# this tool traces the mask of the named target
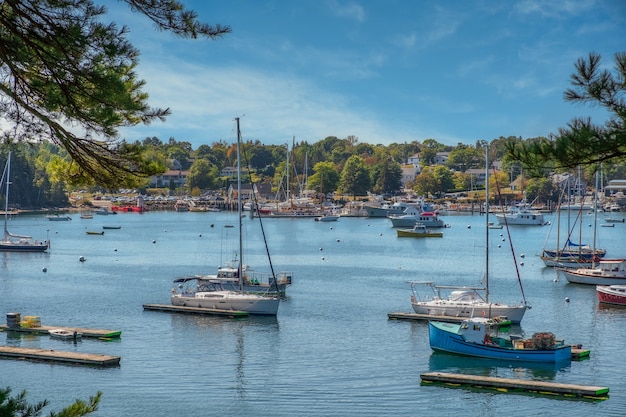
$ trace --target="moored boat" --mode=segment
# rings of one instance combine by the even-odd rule
[[[421,223],[426,227],[437,228],[441,228],[446,226],[445,222],[438,217],[437,213],[433,212],[422,212],[416,207],[409,207],[401,214],[388,216],[390,219],[393,227],[411,227],[417,223]]]
[[[592,268],[579,268],[575,269],[557,268],[559,276],[564,277],[568,282],[572,283],[592,285],[626,285],[626,259],[604,259],[593,263]]]
[[[242,209],[241,164],[241,153],[242,140],[239,125],[239,118],[236,118],[237,144],[237,183],[238,231],[238,249],[239,258],[236,265],[232,265],[232,278],[236,279],[237,288],[233,290],[224,290],[223,283],[218,280],[204,280],[203,287],[196,286],[187,291],[183,288],[173,288],[170,298],[172,305],[224,310],[244,311],[250,314],[276,316],[281,300],[277,293],[271,294],[269,291],[263,294],[246,293],[243,289],[244,284],[243,245]],[[272,268],[270,283],[277,288],[278,283]],[[269,254],[266,243],[266,253],[271,266]],[[223,282],[225,277],[221,277]]]
[[[626,285],[610,285],[606,286],[602,285],[597,285],[596,288],[598,299],[600,303],[610,304],[613,305],[626,306]]]
[[[49,215],[45,217],[50,221],[69,221],[73,219],[70,216],[66,215],[53,214],[55,215]]]
[[[557,340],[552,333],[544,332],[533,334],[532,338],[525,339],[521,337],[508,334],[500,333],[497,328],[489,319],[475,317],[463,320],[460,324],[430,321],[428,326],[430,347],[434,350],[469,356],[492,359],[550,363],[563,363],[571,361],[571,345],[567,345],[561,340]]]
[[[66,340],[74,340],[81,339],[83,334],[79,332],[67,329],[51,329],[48,331],[50,336],[57,339]]]
[[[443,237],[443,232],[439,232],[427,229],[425,225],[420,223],[416,223],[412,229],[397,229],[397,237],[409,237],[420,238],[439,237]]]
[[[368,205],[364,205],[363,207],[367,213],[367,217],[388,217],[391,215],[400,215],[409,207],[409,203],[403,202],[396,202],[392,203],[385,203],[379,206]]]
[[[414,312],[418,314],[437,316],[464,317],[485,317],[489,318],[498,317],[505,317],[514,324],[520,323],[528,307],[524,304],[516,305],[510,305],[488,302],[479,294],[486,289],[482,287],[468,287],[436,285],[432,282],[424,282],[414,281],[410,283],[412,291],[411,302]],[[432,294],[428,295],[419,291],[417,287],[430,287]],[[442,290],[450,292],[447,296],[442,295]]]
[[[325,222],[329,222],[336,221],[340,218],[339,217],[338,215],[330,214],[324,214],[324,215],[317,217],[315,217],[314,221]]]
[[[520,323],[525,313],[530,307],[526,302],[518,270],[518,280],[522,294],[523,303],[507,305],[490,301],[489,280],[489,227],[488,216],[485,216],[485,253],[484,260],[485,264],[484,287],[471,287],[437,286],[430,282],[411,282],[412,292],[411,301],[414,311],[418,314],[424,314],[457,317],[473,317],[478,316],[486,318],[491,318],[505,316],[513,323]],[[423,298],[416,290],[416,284],[427,284],[433,289],[434,293],[432,297]],[[450,289],[454,290],[448,298],[441,297],[440,289]],[[486,165],[485,169],[487,179],[489,174],[488,149],[485,149]],[[485,212],[489,213],[489,199],[485,198]],[[486,180],[486,196],[489,196],[489,184]],[[480,291],[484,294],[484,298],[476,291]]]
[[[0,183],[5,185],[5,201],[4,224],[4,235],[2,240],[0,240],[0,251],[11,252],[46,252],[49,248],[49,240],[41,241],[34,240],[31,236],[16,235],[9,232],[8,227],[9,205],[9,187],[11,183],[10,178],[10,172],[11,152],[9,152]]]
[[[516,225],[542,225],[546,224],[543,214],[541,212],[532,209],[530,204],[523,200],[523,201],[515,205],[509,207],[505,213],[498,213],[495,215],[499,224]]]

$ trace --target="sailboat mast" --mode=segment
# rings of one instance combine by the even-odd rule
[[[243,251],[242,230],[242,220],[241,191],[242,193],[241,184],[241,177],[242,173],[241,164],[241,143],[240,120],[239,118],[235,118],[237,127],[237,173],[238,171],[237,180],[237,199],[238,211],[237,209],[238,216],[239,238],[239,257],[238,270],[239,288],[241,292],[243,289],[243,256],[242,249]]]
[[[595,268],[596,262],[596,242],[597,234],[596,236],[597,228],[597,218],[598,206],[597,208],[598,200],[598,173],[596,170],[595,177],[594,203],[593,210],[594,208],[594,225],[593,229],[592,264],[592,268]]]
[[[489,153],[488,143],[485,142],[485,158],[486,162],[485,177],[485,232],[486,236],[485,241],[486,245],[485,250],[486,254],[485,255],[485,301],[489,304],[489,220],[488,222],[489,216],[489,157],[488,153]]]
[[[8,158],[6,166],[5,164],[5,169],[3,173],[3,179],[6,175],[6,181],[5,208],[4,231],[4,237],[6,240],[8,233],[7,225],[8,221],[8,209],[9,191],[10,177],[9,179],[10,168],[11,152],[8,152]]]

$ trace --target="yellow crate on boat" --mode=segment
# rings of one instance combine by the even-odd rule
[[[522,340],[514,340],[513,343],[514,349],[524,349],[524,341]]]

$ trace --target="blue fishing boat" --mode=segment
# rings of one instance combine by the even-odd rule
[[[498,330],[497,325],[490,319],[479,317],[465,319],[460,324],[429,321],[429,337],[430,345],[433,350],[483,358],[533,362],[558,363],[571,361],[571,345],[567,345],[561,340],[557,340],[552,333],[545,332],[533,334],[532,338],[524,339],[519,336],[501,334]]]

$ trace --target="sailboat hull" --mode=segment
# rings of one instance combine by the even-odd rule
[[[31,242],[22,243],[11,241],[4,241],[0,243],[0,251],[9,252],[45,252],[48,248],[47,243],[36,243],[38,242],[30,243]]]
[[[277,315],[280,300],[279,298],[265,297],[252,294],[248,294],[226,291],[213,291],[209,292],[199,292],[189,296],[182,294],[175,294],[171,296],[171,305],[224,310],[245,311],[252,315]]]
[[[506,317],[514,324],[519,324],[523,318],[528,307],[524,305],[517,306],[499,305],[500,304],[474,303],[469,302],[462,304],[445,300],[436,300],[432,301],[421,302],[417,301],[412,303],[415,313],[436,316],[444,316],[464,318],[477,317]]]

